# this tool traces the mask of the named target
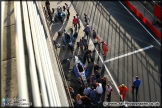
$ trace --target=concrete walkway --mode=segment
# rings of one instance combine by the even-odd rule
[[[2,64],[1,81],[1,98],[9,98],[11,99],[18,98],[18,88],[17,75],[16,50],[16,44],[15,40],[16,36],[15,16],[14,11],[14,1],[5,1],[5,5],[4,20],[4,24],[3,29],[4,27],[3,38],[3,53]],[[31,103],[32,101],[31,88],[30,83],[31,85],[30,78],[28,64],[28,60],[26,44],[25,39],[24,41],[25,49],[26,67],[28,73],[27,74],[29,97]],[[25,38],[25,33],[23,32],[24,40]],[[23,24],[24,23],[20,21],[20,23],[21,23]]]

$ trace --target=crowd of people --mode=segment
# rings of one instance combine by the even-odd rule
[[[107,83],[107,78],[104,76],[102,79],[100,74],[101,66],[94,62],[94,61],[91,55],[92,55],[92,51],[90,50],[88,48],[89,40],[91,37],[91,31],[94,41],[94,49],[93,51],[100,50],[102,47],[103,56],[106,56],[108,50],[108,46],[106,42],[100,37],[97,34],[95,30],[91,30],[89,23],[90,19],[86,13],[84,13],[84,20],[86,24],[86,25],[83,31],[85,32],[86,38],[82,36],[79,42],[77,42],[77,45],[84,54],[83,63],[84,64],[85,64],[87,60],[88,63],[92,62],[94,63],[93,67],[94,71],[94,74],[90,76],[90,81],[85,85],[82,83],[81,78],[77,80],[80,85],[79,92],[75,94],[77,94],[75,97],[74,93],[75,92],[74,89],[71,87],[67,88],[67,89],[70,93],[72,101],[76,107],[89,107],[90,105],[94,105],[98,102],[99,103],[103,102],[102,98],[102,94],[103,96],[106,92],[106,97],[107,101],[110,101],[111,97],[111,93],[113,90],[112,86],[111,85]],[[75,17],[74,15],[73,18],[72,22],[74,26],[75,31],[74,35],[70,35],[72,36],[76,38],[77,38],[76,33],[77,28],[80,28],[80,17],[77,13]],[[119,93],[121,96],[122,101],[124,101],[126,96],[126,94],[128,91],[127,85],[121,84],[118,88],[120,92]],[[132,91],[134,94],[134,89],[136,89],[136,95],[137,97],[138,89],[139,87],[141,82],[137,75],[132,83]],[[70,8],[66,2],[64,7],[63,5],[63,11],[67,10],[68,16],[70,15],[70,11],[69,10]],[[49,14],[47,15],[50,15],[50,4],[48,0],[47,0],[45,4]],[[58,47],[60,47],[60,46],[54,39],[54,45]],[[45,14],[47,13],[45,10]],[[73,32],[70,33],[73,34]],[[70,36],[69,39],[71,38]],[[97,48],[98,45],[98,50]],[[101,78],[101,82],[100,80]]]

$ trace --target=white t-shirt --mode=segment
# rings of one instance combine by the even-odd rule
[[[66,5],[66,9],[69,9],[69,7],[70,6]]]
[[[96,87],[96,91],[100,94],[102,94],[103,90],[102,85],[103,84],[99,83],[99,86]]]
[[[112,87],[110,85],[108,89],[108,86],[106,86],[108,94],[109,93],[110,93],[112,89]]]

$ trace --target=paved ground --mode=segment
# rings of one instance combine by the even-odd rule
[[[51,24],[50,28],[52,32],[53,39],[54,39],[62,45],[63,45],[61,37],[58,36],[57,32],[60,31],[64,30],[64,29],[68,31],[69,33],[69,29],[72,28],[73,28],[72,21],[74,15],[76,14],[75,11],[71,5],[70,10],[70,17],[68,21],[67,22],[65,18],[63,25],[60,21],[51,23],[49,22]],[[77,82],[77,80],[73,72],[72,73],[72,69],[74,65],[75,64],[73,60],[69,61],[71,62],[62,63],[63,68],[68,84],[73,87],[75,91],[75,95],[79,93],[79,86],[80,86]],[[75,50],[73,56],[72,54],[68,48],[68,46],[65,46],[65,50],[62,46],[61,48],[57,50],[57,52],[61,60],[66,59],[72,56],[73,58],[75,54],[76,55],[80,57],[81,61],[83,61],[82,60],[84,53],[83,54],[77,46],[75,41]],[[120,101],[120,98],[112,82],[107,73],[104,73],[104,66],[101,70],[101,77],[105,76],[109,79],[107,79],[107,83],[110,83],[114,89],[112,95],[115,97],[110,101],[116,102]],[[58,2],[50,1],[50,5],[51,9],[54,8],[56,8],[58,6],[63,6],[65,2]],[[80,38],[84,36],[83,28],[84,28],[82,24],[81,23],[81,28],[77,30],[78,34],[78,39],[77,37],[76,41],[79,41]],[[88,82],[91,74],[93,74],[92,68],[93,63],[86,63],[86,64],[88,67],[89,72],[90,72],[88,76],[87,75]],[[98,62],[98,58],[95,53],[95,52],[92,53],[93,57],[95,57],[95,62],[102,66],[102,64],[100,60]],[[92,50],[94,49],[92,41],[90,41],[89,44],[89,49]],[[103,99],[105,102],[105,94],[103,94]],[[98,106],[102,106],[102,102],[101,104],[95,105]],[[70,2],[66,2],[69,4],[70,6]]]
[[[111,74],[117,85],[119,85],[123,83],[127,86],[129,90],[127,95],[126,97],[126,101],[137,101],[144,102],[142,101],[149,102],[161,102],[161,94],[160,90],[161,86],[161,54],[161,47],[141,26],[122,6],[118,1],[104,1],[98,2],[98,4],[95,2],[72,1],[75,9],[80,16],[82,16],[85,11],[89,16],[91,20],[90,19],[90,24],[93,29],[97,31],[97,34],[101,37],[108,43],[109,49],[105,60],[108,60],[118,56],[144,48],[153,45],[153,47],[141,52],[135,53],[131,55],[116,59],[113,60],[107,63],[106,64]],[[133,96],[131,92],[132,78],[137,75],[138,75],[142,82],[140,87],[139,90],[138,98],[134,97]]]
[[[1,81],[1,98],[9,98],[11,99],[18,98],[18,94],[17,75],[16,51],[16,44],[15,39],[16,35],[15,22],[14,5],[14,2],[12,1],[6,1],[5,4],[4,21],[4,26],[3,39],[3,49],[2,64]],[[27,69],[26,72],[28,72],[27,75],[29,96],[30,102],[32,102],[31,93],[31,88],[30,83],[31,85],[30,79],[28,63],[26,45],[26,43],[24,39],[25,50],[26,64]],[[25,39],[25,34],[23,34],[24,38]]]

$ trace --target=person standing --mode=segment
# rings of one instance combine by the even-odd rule
[[[122,100],[123,102],[125,99],[126,93],[128,92],[128,88],[123,84],[118,87],[119,89]]]
[[[87,25],[83,31],[84,31],[87,37],[87,40],[89,40],[90,34],[90,30],[91,32],[89,25]]]
[[[106,89],[106,77],[105,76],[101,79],[103,91],[104,93]]]
[[[78,14],[76,14],[76,16],[78,21],[77,25],[78,23],[78,28],[80,28],[80,18]]]
[[[107,96],[107,100],[110,101],[111,96],[112,88],[108,83],[106,87]]]
[[[88,45],[87,38],[86,40],[83,36],[82,38],[82,41],[84,46],[84,50],[87,50],[88,49]]]
[[[84,107],[89,107],[89,106],[91,102],[90,103],[90,98],[89,98],[86,96],[82,96],[82,99],[81,97]]]
[[[89,97],[90,97],[90,94],[91,88],[86,85],[85,84],[85,88],[83,94]]]
[[[94,62],[94,73],[96,77],[97,81],[98,79],[99,81],[100,75],[99,71],[101,68],[98,64]]]
[[[96,87],[96,76],[94,75],[92,75],[90,79],[90,83],[91,87],[97,88]]]
[[[76,31],[77,27],[77,23],[78,21],[76,17],[74,15],[73,17],[73,24]]]
[[[135,76],[135,78],[133,82],[132,89],[133,94],[134,93],[134,89],[136,89],[136,95],[137,97],[139,87],[141,82],[141,80],[137,77],[139,76]]]
[[[82,102],[81,97],[82,97],[79,93],[78,95],[77,93],[76,98],[77,107],[82,107]]]
[[[101,103],[102,101],[102,94],[103,90],[102,85],[101,83],[96,83],[96,87],[97,85],[96,90],[96,91],[98,95],[99,100],[98,103]]]
[[[85,53],[84,55],[84,59],[83,63],[85,64],[87,59],[88,63],[90,63],[90,60],[88,60],[92,57],[91,56],[92,51],[88,49]]]
[[[102,46],[103,56],[106,56],[106,54],[108,50],[107,44],[104,42],[102,42]]]
[[[65,4],[68,15],[69,17],[70,15],[69,8],[70,10],[70,8],[66,2]]]
[[[95,105],[97,96],[96,95],[97,93],[95,89],[93,88],[95,87],[92,87],[92,91],[90,93],[91,104],[94,105]]]
[[[46,0],[45,5],[47,10],[50,10],[50,4],[49,0]]]
[[[93,37],[95,39],[97,35],[95,31],[95,30],[92,31]]]

